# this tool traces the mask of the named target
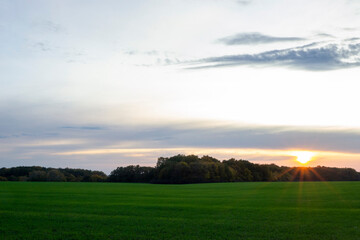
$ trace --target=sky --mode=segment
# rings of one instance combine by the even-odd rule
[[[311,151],[314,155],[308,166],[352,167],[360,171],[360,114],[358,105],[360,101],[360,1],[352,0],[206,0],[135,0],[131,1],[107,0],[32,0],[0,0],[0,167],[28,166],[63,167],[94,169],[109,172],[119,166],[136,165],[154,166],[158,158],[182,154],[210,155],[219,159],[245,159],[255,163],[272,163],[285,166],[299,166],[294,151]]]

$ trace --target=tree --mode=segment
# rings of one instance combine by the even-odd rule
[[[6,177],[0,176],[0,181],[8,181],[8,179]]]
[[[135,165],[129,165],[131,166],[123,167],[119,167],[112,171],[109,177],[109,181],[114,182],[150,182],[154,177],[154,168],[150,167],[142,167],[138,165],[134,166]]]
[[[55,170],[50,170],[47,174],[47,181],[56,182],[65,182],[66,180],[66,179],[63,173],[62,173],[58,170],[57,170],[53,169]]]
[[[90,182],[103,182],[107,179],[106,178],[98,174],[92,174],[90,177]]]
[[[47,179],[47,175],[45,171],[40,170],[36,170],[29,173],[29,179],[27,180],[32,181],[46,181]]]

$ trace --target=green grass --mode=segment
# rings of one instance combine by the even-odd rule
[[[37,239],[154,239],[232,239],[286,240],[293,239],[306,239],[310,240],[325,239],[333,240],[360,239],[360,182],[338,182],[232,183],[178,185],[164,185],[105,183],[45,183],[23,182],[0,182],[0,239]]]

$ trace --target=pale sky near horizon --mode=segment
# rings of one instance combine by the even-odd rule
[[[134,164],[154,166],[158,157],[179,154],[211,155],[220,159],[239,158],[258,163],[272,163],[289,166],[298,166],[292,151],[314,151],[314,157],[309,166],[319,165],[356,168],[360,172],[360,114],[358,107],[360,100],[360,1],[350,0],[293,0],[147,0],[121,1],[77,0],[54,0],[48,1],[0,0],[0,167],[25,166],[73,167],[102,170],[108,173],[116,167]]]

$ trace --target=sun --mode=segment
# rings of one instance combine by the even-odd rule
[[[291,155],[297,157],[297,161],[303,164],[305,164],[312,160],[312,159],[315,154],[313,152],[307,151],[295,151],[291,153]]]

